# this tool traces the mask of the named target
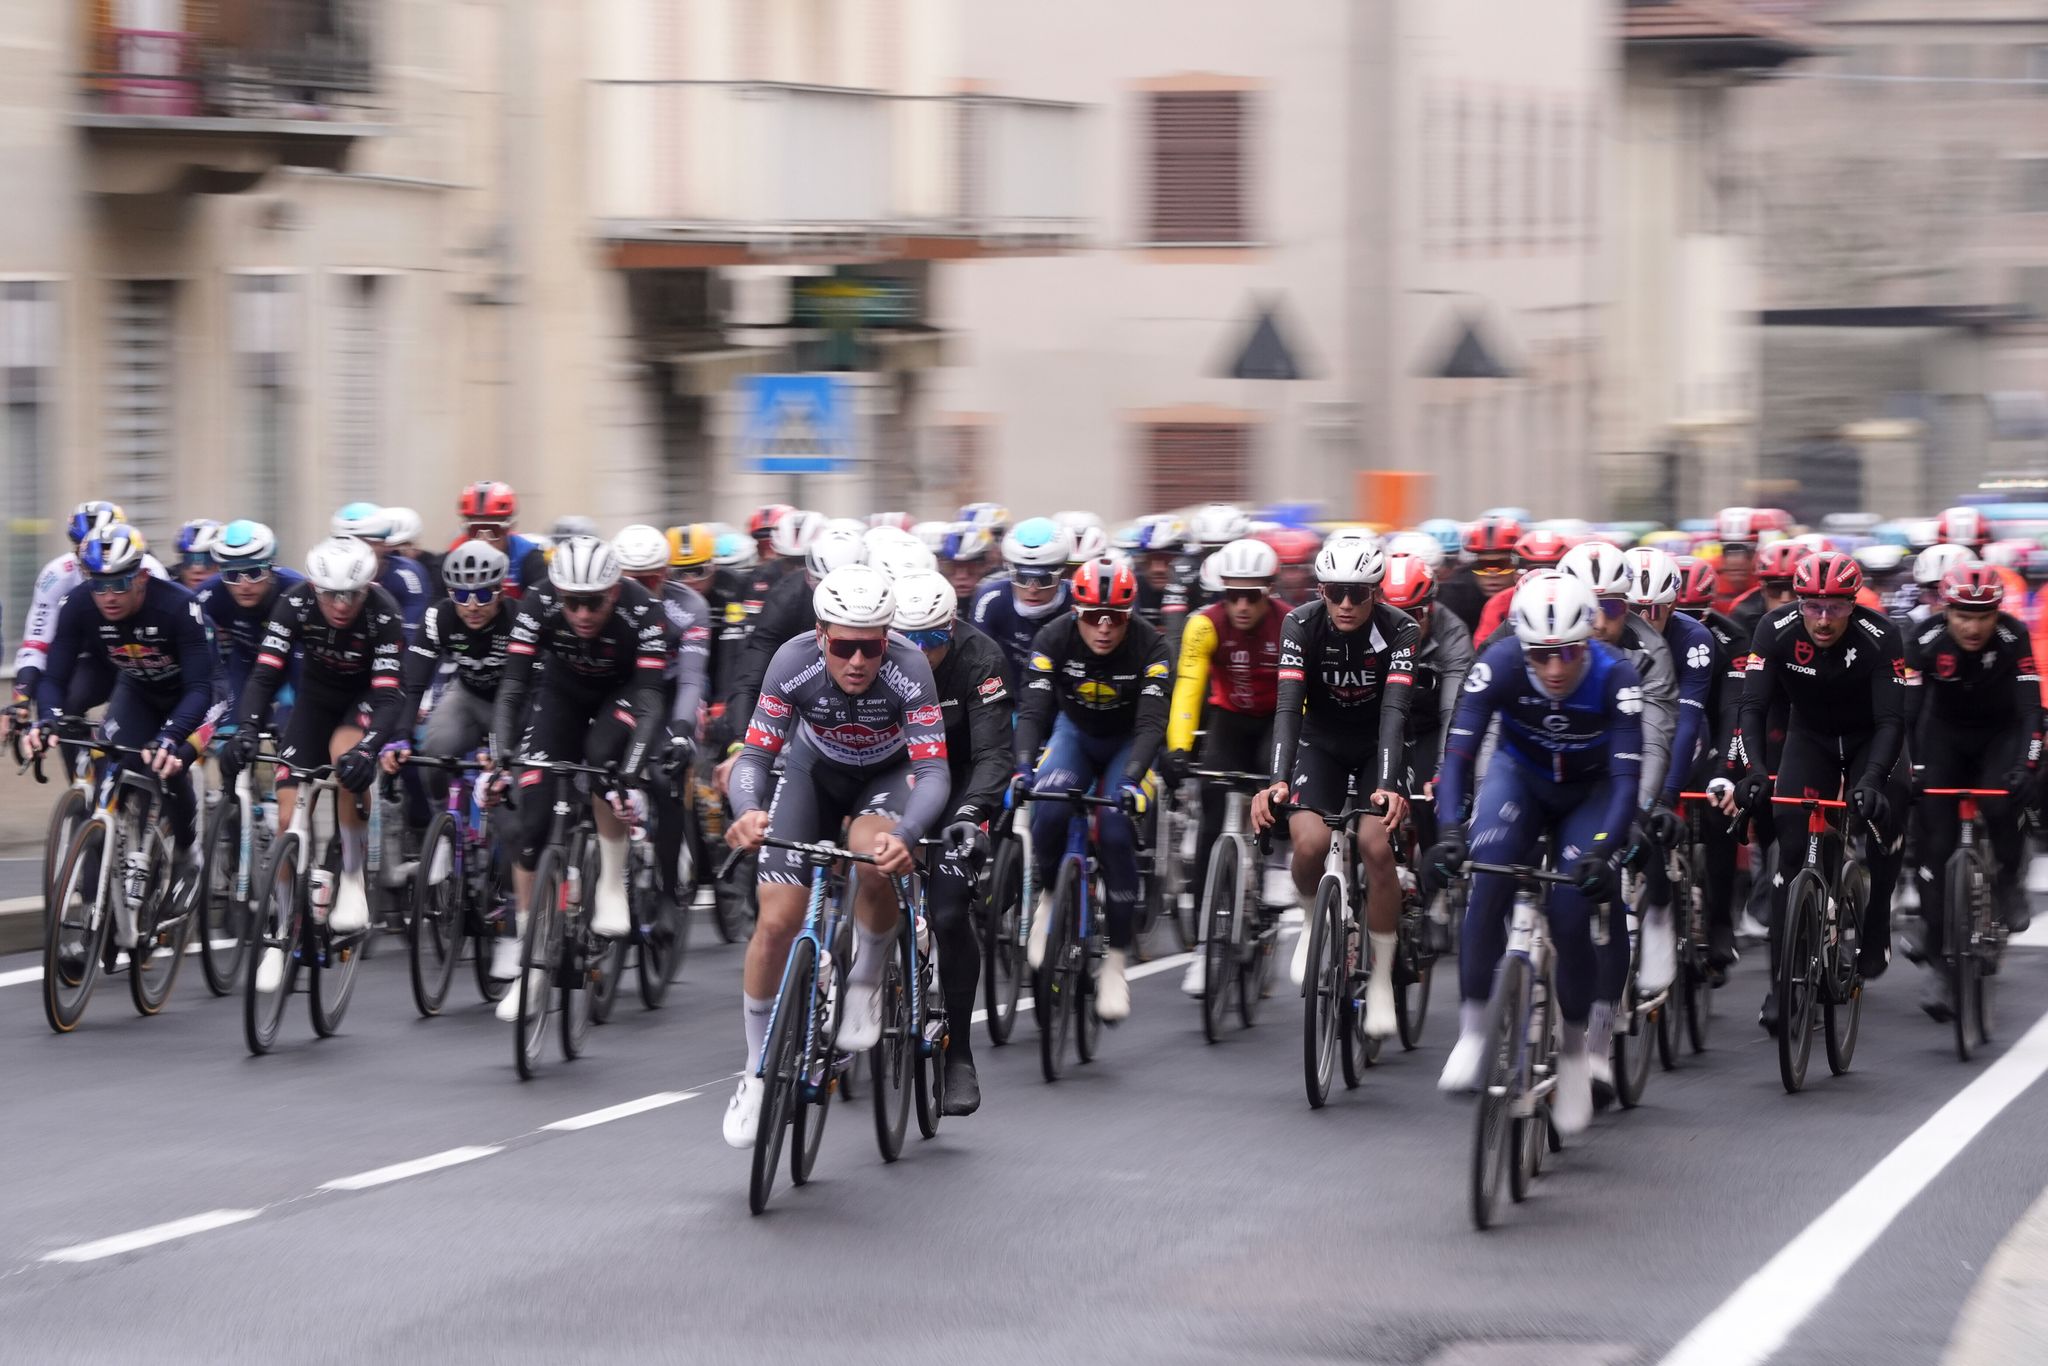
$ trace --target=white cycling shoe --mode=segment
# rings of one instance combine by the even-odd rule
[[[1125,967],[1126,955],[1124,951],[1111,948],[1106,950],[1095,977],[1096,1011],[1100,1020],[1113,1023],[1127,1019],[1131,1012],[1131,997]]]
[[[1588,1053],[1581,1051],[1565,1050],[1559,1054],[1556,1086],[1551,1095],[1551,1117],[1561,1135],[1571,1136],[1581,1133],[1590,1125],[1593,1109]]]
[[[1198,944],[1181,982],[1181,990],[1190,997],[1201,999],[1205,992],[1206,972],[1206,954]]]
[[[1451,1094],[1471,1093],[1480,1087],[1488,1039],[1483,1030],[1467,1032],[1462,1029],[1439,1077],[1437,1085],[1440,1091]]]
[[[749,1072],[742,1076],[724,1114],[723,1123],[723,1137],[728,1145],[736,1149],[752,1148],[756,1138],[766,1081]]]
[[[615,939],[623,938],[630,932],[631,923],[625,885],[626,839],[622,837],[615,839],[599,838],[600,869],[591,924],[592,932],[602,938]]]
[[[517,979],[521,955],[521,942],[515,938],[499,938],[493,941],[491,966],[489,976],[494,981],[511,982]]]
[[[1642,922],[1640,939],[1641,955],[1637,976],[1638,992],[1645,997],[1656,995],[1670,986],[1676,974],[1674,918],[1672,908],[1668,906],[1647,908]]]
[[[516,1023],[520,1017],[520,993],[516,979],[516,964],[515,960],[515,979],[498,1003],[495,1017],[502,1023]],[[544,1000],[548,976],[544,969],[535,968],[530,970],[532,993]]]
[[[849,982],[846,987],[844,1004],[845,1008],[838,1027],[836,1046],[840,1052],[861,1052],[873,1047],[879,1042],[882,1032],[882,984],[878,981],[873,983]]]
[[[258,992],[267,995],[276,993],[283,984],[286,962],[285,950],[276,946],[269,946],[263,951],[256,969],[255,984]]]
[[[1373,932],[1369,936],[1372,949],[1372,969],[1367,988],[1365,1030],[1367,1037],[1386,1038],[1398,1033],[1398,1020],[1393,971],[1398,942],[1397,935]]]
[[[1310,937],[1308,924],[1304,921],[1296,938],[1290,960],[1289,971],[1290,982],[1297,987],[1303,984],[1307,969]]]
[[[1051,893],[1041,891],[1032,919],[1027,940],[1027,963],[1034,971],[1042,966],[1047,942],[1049,923],[1053,913]]]
[[[369,910],[363,870],[359,869],[353,872],[344,871],[339,878],[328,920],[329,930],[338,935],[353,934],[366,928],[369,920]]]

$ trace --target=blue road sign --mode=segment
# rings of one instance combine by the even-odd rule
[[[744,419],[739,453],[745,466],[756,473],[829,474],[846,472],[855,461],[852,387],[838,374],[756,374],[741,378]]]

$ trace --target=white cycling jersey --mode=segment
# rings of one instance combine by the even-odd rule
[[[25,669],[41,670],[46,667],[48,648],[56,626],[58,611],[67,595],[83,581],[75,552],[67,552],[50,560],[38,574],[24,625],[23,641],[13,662],[17,676]],[[168,581],[172,578],[163,565],[152,555],[144,555],[144,568],[151,575]]]

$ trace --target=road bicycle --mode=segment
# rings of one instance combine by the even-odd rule
[[[1922,791],[1922,796],[1956,800],[1960,825],[1959,843],[1943,870],[1945,897],[1939,951],[1951,990],[1951,1016],[1958,1058],[1969,1062],[1975,1048],[1991,1041],[1993,1014],[1987,979],[1996,976],[2007,937],[2006,927],[1994,909],[1993,889],[1998,873],[1995,854],[1984,830],[1980,799],[2007,799],[2012,795],[2004,789],[1935,788]]]
[[[480,760],[430,756],[412,752],[403,759],[404,764],[444,771],[450,778],[443,808],[427,824],[413,881],[413,905],[408,921],[409,974],[416,1008],[424,1018],[440,1014],[466,946],[470,948],[476,986],[486,1004],[500,1000],[511,983],[491,978],[492,946],[514,934],[514,922],[506,915],[510,891],[506,844],[493,829],[492,813],[477,798],[472,777],[484,768]]]
[[[1822,1012],[1827,1062],[1835,1076],[1849,1071],[1858,1035],[1861,988],[1858,954],[1864,912],[1869,898],[1869,875],[1854,838],[1836,828],[1847,803],[1818,797],[1772,797],[1771,804],[1801,807],[1807,814],[1807,840],[1803,863],[1788,884],[1774,970],[1778,1056],[1782,1084],[1789,1094],[1803,1089],[1811,1047],[1815,1008]]]
[[[1208,1042],[1218,1042],[1233,996],[1242,1026],[1251,1029],[1272,973],[1279,919],[1263,902],[1264,842],[1251,835],[1248,817],[1251,794],[1272,785],[1267,775],[1195,768],[1190,776],[1227,788],[1221,835],[1210,851],[1208,869],[1199,904],[1200,929],[1192,947],[1203,956],[1202,1024]]]
[[[350,1001],[363,946],[371,931],[370,926],[344,934],[334,933],[328,923],[340,872],[340,840],[331,820],[324,831],[316,819],[329,800],[354,799],[341,791],[332,764],[301,768],[275,756],[258,756],[253,763],[271,765],[278,774],[298,780],[299,798],[290,824],[273,840],[258,883],[256,913],[247,921],[251,966],[243,980],[245,1042],[252,1055],[262,1056],[273,1049],[285,1009],[302,971],[306,976],[310,1019],[316,1035],[327,1038],[338,1031]],[[274,951],[283,954],[283,972],[274,991],[261,989],[264,955]]]
[[[991,824],[994,855],[982,899],[982,988],[986,1028],[991,1041],[1000,1047],[1012,1037],[1024,983],[1029,973],[1027,953],[1030,924],[1037,902],[1036,874],[1029,824],[1021,804],[1003,810]]]
[[[1687,1046],[1693,1054],[1705,1052],[1711,1032],[1714,992],[1705,872],[1707,853],[1702,823],[1718,817],[1706,792],[1680,792],[1679,813],[1683,834],[1666,856],[1666,873],[1673,899],[1673,925],[1676,943],[1676,968],[1669,1000],[1659,1016],[1658,1047],[1660,1062],[1667,1071],[1678,1068]]]
[[[1385,815],[1380,803],[1349,804],[1340,812],[1327,812],[1293,803],[1274,802],[1271,807],[1279,821],[1299,811],[1319,818],[1330,830],[1330,841],[1314,899],[1301,932],[1309,938],[1302,992],[1304,1003],[1303,1063],[1305,1088],[1311,1108],[1322,1108],[1327,1102],[1335,1069],[1340,1059],[1347,1090],[1361,1084],[1366,1069],[1377,1061],[1382,1041],[1365,1033],[1364,999],[1371,969],[1364,936],[1366,886],[1358,847],[1357,824],[1360,817]]]
[[[1091,809],[1121,809],[1123,804],[1118,798],[1099,797],[1079,788],[1061,792],[1018,791],[1019,802],[1059,802],[1070,806],[1064,849],[1055,876],[1051,924],[1046,927],[1045,948],[1034,986],[1034,1000],[1039,1019],[1041,1072],[1048,1083],[1057,1081],[1064,1069],[1067,1044],[1071,1035],[1076,1057],[1084,1064],[1092,1060],[1098,1048],[1101,1023],[1096,1004],[1095,974],[1105,953],[1102,927],[1097,911],[1101,894]]]

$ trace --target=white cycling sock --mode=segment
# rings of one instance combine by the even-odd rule
[[[747,1049],[747,1070],[751,1075],[759,1066],[774,1003],[773,999],[762,999],[743,993],[743,1018]]]
[[[362,870],[366,861],[367,829],[362,827],[343,827],[340,832],[343,873],[353,874]]]
[[[1461,1001],[1459,1007],[1459,1027],[1461,1036],[1479,1035],[1484,1029],[1487,1002],[1483,1001]]]
[[[855,929],[857,944],[854,961],[848,977],[849,982],[861,985],[872,985],[880,980],[894,936],[894,931],[878,934],[856,920]]]

